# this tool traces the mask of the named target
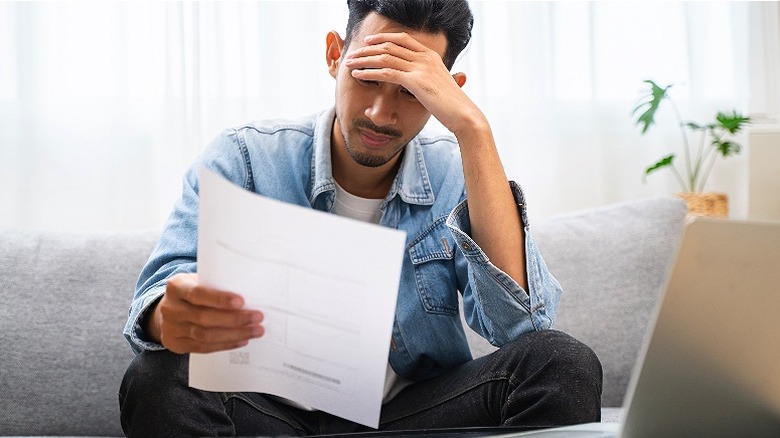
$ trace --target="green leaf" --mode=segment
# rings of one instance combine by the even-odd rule
[[[735,110],[732,110],[731,115],[723,112],[718,112],[716,118],[721,127],[722,127],[730,133],[734,134],[740,131],[743,126],[750,123],[750,117],[746,117],[742,115]]]
[[[649,167],[645,171],[645,177],[651,173],[655,171],[664,167],[671,166],[675,157],[675,154],[672,154],[663,158],[656,163]]]
[[[668,97],[667,92],[672,85],[670,84],[663,88],[658,85],[653,81],[648,79],[643,82],[650,84],[650,89],[649,93],[641,98],[640,102],[631,113],[634,114],[640,110],[644,110],[637,119],[636,124],[639,125],[643,125],[642,130],[642,134],[646,133],[650,126],[655,123],[654,118],[657,110],[662,100]]]
[[[723,157],[727,157],[733,154],[734,155],[738,154],[741,150],[741,145],[735,142],[729,141],[722,141],[715,144],[716,147]]]
[[[690,129],[695,130],[702,130],[706,129],[706,126],[703,126],[698,124],[694,122],[688,122],[684,125]]]

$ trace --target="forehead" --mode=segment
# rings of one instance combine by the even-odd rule
[[[447,42],[444,32],[431,33],[423,31],[411,29],[374,12],[370,12],[366,17],[361,24],[355,36],[350,43],[351,48],[358,48],[364,46],[363,37],[380,33],[396,33],[405,32],[430,49],[434,50],[443,58],[446,50]]]

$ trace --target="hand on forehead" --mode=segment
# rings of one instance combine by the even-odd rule
[[[390,43],[411,49],[415,51],[421,51],[427,49],[433,50],[443,58],[447,47],[447,39],[443,32],[434,33],[408,28],[376,13],[370,13],[365,19],[347,49],[349,51],[355,50],[368,45],[377,45]]]

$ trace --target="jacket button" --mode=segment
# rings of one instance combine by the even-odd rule
[[[467,251],[471,251],[472,250],[472,246],[467,242],[463,242],[461,246],[463,250]]]

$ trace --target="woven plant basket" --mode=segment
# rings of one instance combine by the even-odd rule
[[[688,207],[689,216],[703,216],[724,218],[728,217],[728,196],[724,193],[693,193],[690,192],[686,193],[677,193],[676,196],[684,200]]]

